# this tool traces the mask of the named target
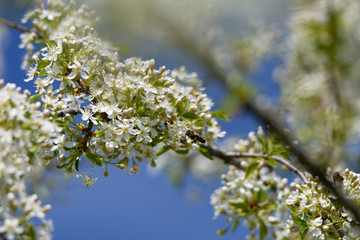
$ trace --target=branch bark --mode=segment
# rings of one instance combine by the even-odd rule
[[[302,144],[288,131],[286,131],[286,127],[284,119],[279,119],[279,114],[271,110],[262,108],[251,99],[241,99],[243,100],[242,104],[244,108],[259,118],[265,125],[269,125],[273,131],[277,133],[279,137],[290,149],[300,164],[314,177],[318,177],[320,182],[332,192],[339,200],[345,208],[351,212],[358,221],[360,221],[360,208],[351,200],[327,178],[325,173],[321,167],[316,164],[317,160],[313,158]],[[227,84],[227,74],[224,73],[234,68],[235,64],[228,67],[229,69],[225,71],[223,69],[217,62],[212,54],[211,47],[209,46],[205,46],[201,43],[189,33],[183,31],[178,27],[176,23],[172,22],[171,18],[167,18],[160,13],[159,16],[163,16],[167,21],[163,21],[182,47],[187,52],[205,66],[209,73],[217,80],[224,84]]]
[[[27,32],[27,33],[31,32],[31,30],[23,26],[13,22],[0,18],[0,23],[5,25],[11,28],[16,29],[23,32]]]
[[[250,153],[230,152],[226,152],[213,145],[207,144],[202,144],[201,147],[207,149],[212,155],[217,157],[221,159],[227,164],[233,165],[237,167],[241,167],[241,161],[236,160],[238,159],[245,158],[257,158],[272,159],[285,166],[290,170],[292,171],[300,177],[304,183],[307,183],[307,180],[303,172],[301,171],[297,168],[289,161],[285,159],[278,156],[268,156],[267,154],[257,153]]]

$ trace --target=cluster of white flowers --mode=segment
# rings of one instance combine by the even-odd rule
[[[240,221],[244,220],[243,224],[249,227],[251,233],[246,237],[249,239],[257,239],[260,234],[260,239],[264,239],[266,235],[270,236],[275,239],[290,239],[294,236],[292,232],[287,230],[289,218],[289,211],[285,203],[291,190],[287,187],[288,180],[277,175],[274,169],[276,162],[269,158],[259,158],[257,154],[264,154],[263,156],[279,155],[287,153],[283,146],[276,143],[276,139],[267,138],[262,127],[258,127],[257,132],[249,132],[248,139],[241,139],[235,143],[234,150],[241,153],[254,154],[253,157],[241,157],[241,169],[230,165],[228,173],[222,175],[222,182],[223,186],[214,191],[211,197],[211,203],[214,208],[214,217],[218,217],[221,214],[226,216],[226,220],[232,223],[226,228],[218,231],[218,235],[223,235],[230,229],[235,230]]]
[[[349,138],[359,133],[359,97],[357,89],[359,88],[359,55],[357,50],[360,46],[360,28],[358,23],[360,19],[359,13],[360,9],[359,1],[353,0],[317,0],[313,1],[300,1],[289,22],[290,34],[285,46],[288,53],[286,60],[286,65],[282,70],[278,71],[283,95],[283,104],[289,111],[290,121],[296,130],[297,135],[302,142],[306,142],[315,147],[312,149],[320,155],[326,151],[326,157],[323,163],[329,159],[334,162],[342,160],[342,146]]]
[[[314,180],[309,180],[307,184],[301,185],[297,184],[295,185],[296,191],[292,192],[286,201],[287,205],[291,211],[292,219],[288,228],[289,229],[301,228],[304,230],[308,230],[307,235],[311,239],[338,239],[343,236],[347,240],[354,240],[360,238],[360,225],[351,215],[337,200],[327,189],[320,185],[318,181]],[[342,189],[344,193],[354,200],[356,204],[360,204],[360,174],[355,173],[347,169],[342,172],[335,172],[332,177],[334,184]]]
[[[243,224],[249,227],[251,233],[247,239],[257,239],[257,228],[262,240],[267,234],[275,239],[291,239],[293,233],[289,232],[284,234],[287,219],[289,214],[285,202],[289,194],[289,189],[287,186],[287,179],[279,177],[274,171],[267,167],[260,166],[247,177],[245,171],[231,166],[227,174],[222,175],[222,182],[223,186],[214,191],[211,197],[211,203],[214,207],[215,214],[214,217],[218,217],[221,214],[226,216],[226,220],[233,223],[228,227],[217,232],[221,235],[230,229],[235,230],[239,222],[244,219]],[[244,161],[242,165],[245,170],[249,166]]]
[[[51,239],[52,222],[45,218],[45,213],[50,209],[50,205],[42,206],[40,201],[35,194],[30,195],[26,189],[26,179],[34,170],[39,171],[42,167],[42,157],[47,149],[51,148],[58,135],[58,127],[47,118],[43,113],[39,111],[40,103],[35,104],[30,102],[30,92],[25,90],[22,94],[20,88],[16,88],[15,84],[8,84],[4,86],[4,81],[0,79],[0,183],[0,238],[5,239],[22,239],[26,236],[30,239]]]
[[[48,1],[48,9],[41,7],[26,14],[25,21],[31,20],[34,26],[33,30],[37,35],[33,37],[22,37],[27,41],[22,44],[27,47],[35,42],[44,44],[42,50],[32,53],[31,64],[26,81],[34,81],[38,95],[46,112],[52,116],[64,129],[64,135],[52,149],[53,153],[48,153],[48,159],[60,157],[61,166],[72,172],[78,169],[80,158],[83,154],[96,165],[101,166],[110,164],[137,174],[140,170],[138,163],[145,159],[150,166],[155,166],[156,152],[155,146],[161,143],[174,151],[195,148],[194,140],[185,135],[188,130],[195,131],[208,141],[225,136],[210,111],[213,103],[202,91],[195,74],[185,74],[183,70],[170,71],[163,67],[156,69],[154,60],[144,61],[138,58],[131,58],[121,62],[115,50],[110,45],[98,38],[93,28],[93,16],[84,5],[77,10],[73,3],[65,4],[60,1]],[[81,112],[81,120],[73,115]],[[62,113],[65,109],[71,111]]]
[[[248,134],[248,139],[242,139],[238,140],[236,144],[234,145],[234,149],[238,152],[247,152],[249,153],[262,152],[262,146],[260,142],[259,141],[258,137],[264,137],[265,135],[265,133],[262,127],[260,126],[259,125],[257,132],[251,131]]]

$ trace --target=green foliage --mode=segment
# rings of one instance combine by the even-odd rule
[[[211,154],[208,149],[202,148],[198,148],[198,152],[205,157],[211,160],[213,160],[213,156]]]
[[[103,167],[104,167],[103,162],[99,156],[98,155],[91,152],[86,152],[85,155],[91,162],[98,166]]]
[[[211,116],[219,119],[227,121],[230,121],[229,117],[228,119],[229,115],[229,114],[223,111],[219,110],[215,111],[211,113],[213,115]]]
[[[257,162],[253,162],[246,168],[245,175],[245,179],[249,177],[256,169],[257,171],[258,165],[259,167],[260,162],[256,161]]]

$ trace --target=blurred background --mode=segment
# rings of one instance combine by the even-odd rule
[[[258,88],[260,93],[269,97],[262,101],[275,102],[280,91],[273,77],[273,71],[281,62],[281,58],[270,55],[278,49],[267,49],[277,33],[274,29],[285,29],[289,7],[286,0],[195,0],[191,1],[161,0],[102,0],[82,0],[78,4],[87,3],[90,11],[94,10],[99,19],[96,29],[100,35],[112,42],[118,47],[123,59],[130,56],[140,56],[144,59],[154,58],[157,67],[164,65],[169,69],[185,66],[188,72],[196,72],[204,82],[205,91],[215,103],[214,109],[224,108],[233,109],[227,97],[226,87],[217,81],[196,57],[197,47],[216,53],[217,59],[225,69],[235,56],[240,57],[237,51],[241,52],[241,62],[247,79]],[[222,165],[206,160],[181,159],[176,156],[168,155],[159,160],[160,170],[147,170],[143,165],[141,174],[132,176],[117,169],[109,169],[110,174],[106,179],[99,169],[93,176],[98,178],[94,189],[87,189],[81,186],[81,179],[69,179],[64,186],[61,172],[51,171],[37,180],[47,187],[34,188],[43,196],[44,202],[53,204],[49,216],[53,219],[55,228],[54,239],[158,239],[219,239],[215,230],[229,226],[221,216],[213,221],[213,210],[209,202],[210,195],[220,184],[220,172],[227,170]],[[31,82],[24,83],[26,72],[20,69],[22,58],[25,52],[18,48],[20,41],[19,36],[21,32],[0,26],[0,78],[34,92],[34,88]],[[256,131],[259,122],[252,115],[239,111],[232,111],[231,122],[219,121],[227,133],[226,141],[218,143],[225,145],[233,138],[246,137],[249,131]],[[0,17],[18,23],[27,9],[31,9],[36,1],[26,0],[0,0]],[[222,239],[243,239],[248,231],[244,228],[238,228],[236,232],[225,235]],[[187,45],[188,39],[194,39],[199,45]],[[239,41],[248,35],[257,36],[245,41]],[[83,169],[90,166],[83,165]]]

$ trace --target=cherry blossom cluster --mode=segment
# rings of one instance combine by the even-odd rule
[[[29,194],[26,188],[26,180],[34,171],[38,173],[45,163],[42,158],[46,151],[49,150],[57,139],[59,128],[53,123],[39,110],[41,103],[31,103],[30,92],[25,90],[22,94],[20,88],[16,88],[15,84],[8,84],[4,86],[4,81],[0,79],[0,183],[0,238],[5,239],[22,239],[26,236],[30,239],[51,239],[52,221],[45,218],[45,214],[49,211],[50,205],[42,205],[36,194]]]
[[[101,167],[111,165],[137,174],[140,170],[138,163],[144,160],[151,166],[156,166],[156,146],[162,145],[175,151],[182,151],[196,148],[198,143],[186,135],[188,130],[194,131],[208,142],[225,135],[220,128],[211,111],[212,101],[204,94],[196,74],[187,74],[184,69],[169,71],[165,67],[155,68],[154,60],[145,61],[138,58],[130,58],[120,62],[116,50],[98,37],[93,28],[93,16],[84,5],[77,10],[73,3],[65,4],[60,1],[49,1],[47,8],[41,7],[26,14],[24,21],[32,20],[33,26],[32,32],[22,34],[23,46],[29,50],[27,61],[30,65],[26,81],[33,81],[45,112],[51,115],[64,130],[63,136],[54,146],[48,154],[48,159],[60,158],[60,167],[72,172],[79,169],[79,162],[83,155],[94,164]],[[35,42],[43,45],[40,51],[33,51]],[[82,117],[75,117],[78,113]]]
[[[295,190],[291,193],[286,201],[287,205],[291,211],[292,220],[288,229],[301,229],[307,231],[307,236],[312,236],[312,239],[339,239],[339,237],[344,237],[341,239],[351,240],[360,239],[360,224],[351,215],[337,200],[335,196],[334,196],[316,180],[309,180],[307,184],[300,185],[298,184],[295,185]],[[345,194],[355,201],[356,205],[360,205],[360,174],[355,173],[347,169],[342,172],[334,172],[331,176],[335,185],[342,189]]]
[[[223,235],[229,230],[234,231],[242,220],[244,225],[248,227],[251,232],[246,239],[258,239],[259,234],[261,239],[268,235],[275,239],[287,239],[292,237],[292,232],[284,232],[288,215],[288,209],[285,202],[289,194],[289,189],[287,186],[288,179],[279,177],[271,168],[260,166],[247,177],[246,170],[250,165],[244,162],[242,165],[243,169],[238,169],[231,165],[227,174],[222,175],[222,182],[223,186],[215,190],[211,197],[211,203],[214,208],[214,217],[221,215],[226,216],[226,220],[232,223],[226,228],[218,231],[218,235]]]
[[[222,186],[214,191],[211,197],[211,203],[214,208],[214,217],[224,215],[231,224],[225,229],[218,230],[218,234],[222,235],[231,229],[233,232],[241,221],[248,227],[251,233],[246,237],[249,239],[258,239],[258,235],[262,240],[267,236],[278,239],[286,239],[293,234],[288,232],[284,233],[289,212],[285,202],[291,190],[287,187],[288,179],[282,178],[276,173],[274,168],[276,164],[266,157],[268,155],[256,155],[259,153],[270,153],[272,148],[273,143],[266,138],[264,130],[260,126],[256,132],[249,132],[247,140],[241,139],[234,143],[235,152],[248,155],[241,158],[240,167],[230,166],[228,172],[222,175]]]

